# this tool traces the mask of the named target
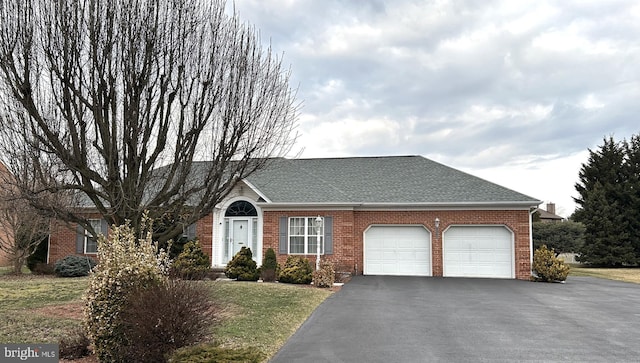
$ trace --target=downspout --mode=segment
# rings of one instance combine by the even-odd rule
[[[51,231],[50,231],[48,236],[47,237],[47,251],[46,264],[49,264],[50,258],[50,250],[51,246],[50,242],[51,236]]]
[[[530,276],[533,276],[533,246],[532,225],[532,217],[535,212],[536,208],[532,208],[530,211],[529,216],[529,227],[530,257]]]

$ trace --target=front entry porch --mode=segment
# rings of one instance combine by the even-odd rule
[[[254,259],[259,266],[262,260],[261,221],[261,214],[259,210],[252,202],[245,199],[238,199],[236,200],[231,200],[226,208],[221,209],[217,216],[222,223],[216,224],[220,227],[216,237],[214,231],[214,257],[212,260],[212,267],[224,267],[242,247],[250,248]]]

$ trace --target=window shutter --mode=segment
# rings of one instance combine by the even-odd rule
[[[76,236],[76,253],[84,253],[85,230],[78,222],[76,230],[77,233]]]
[[[188,240],[195,240],[196,236],[196,232],[197,222],[188,226],[186,230],[186,235]]]
[[[105,238],[108,237],[108,229],[109,229],[107,221],[105,219],[101,219],[101,232],[102,234]]]
[[[279,253],[282,254],[287,254],[288,252],[288,217],[284,216],[286,217],[280,217],[279,220]]]
[[[333,254],[333,239],[332,241],[333,233],[333,217],[327,216],[325,217],[324,218],[324,253],[325,255],[329,254]]]

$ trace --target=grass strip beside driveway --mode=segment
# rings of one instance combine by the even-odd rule
[[[279,349],[317,307],[322,302],[332,293],[328,290],[284,284],[271,283],[231,282],[217,282],[213,288],[214,300],[224,305],[231,316],[227,318],[218,326],[214,328],[214,337],[223,346],[233,348],[256,348],[269,357],[275,354]]]
[[[587,276],[615,280],[640,284],[640,268],[600,268],[584,267],[577,265],[572,265],[571,267],[570,276]]]

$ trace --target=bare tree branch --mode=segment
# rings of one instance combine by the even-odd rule
[[[224,2],[197,0],[83,0],[77,1],[3,0],[0,11],[0,110],[2,158],[19,181],[15,183],[28,195],[30,204],[63,220],[80,223],[91,231],[91,226],[80,212],[82,207],[92,207],[107,218],[109,223],[122,224],[128,219],[136,226],[146,209],[152,218],[170,217],[187,225],[208,214],[227,194],[238,181],[265,165],[269,158],[283,156],[292,149],[298,106],[289,84],[290,72],[282,68],[282,60],[269,49],[262,49],[256,29],[240,22],[236,14],[226,15]],[[63,195],[67,205],[47,202],[46,194]],[[176,227],[157,236],[162,241],[182,232]],[[28,183],[20,178],[34,178],[38,183]]]
[[[12,264],[14,274],[20,274],[27,259],[35,252],[37,247],[48,235],[50,219],[43,213],[39,213],[27,203],[25,201],[19,190],[15,186],[13,178],[4,165],[0,162],[0,250],[5,252]]]

